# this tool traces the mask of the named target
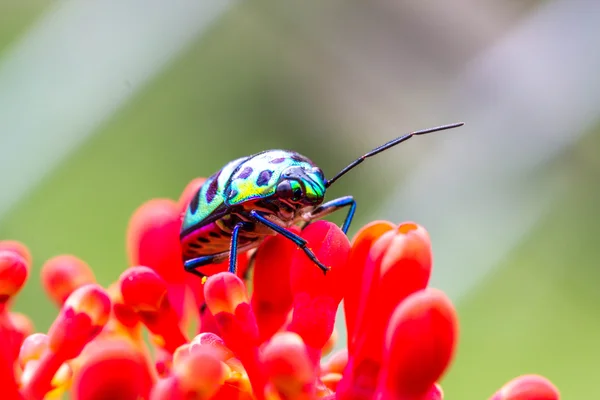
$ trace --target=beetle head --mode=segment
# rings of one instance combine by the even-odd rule
[[[293,166],[286,168],[281,174],[276,189],[276,196],[280,199],[289,203],[307,206],[316,205],[322,202],[325,194],[325,180],[324,175],[321,169],[317,167]]]

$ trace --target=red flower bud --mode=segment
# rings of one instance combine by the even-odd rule
[[[23,369],[28,362],[40,359],[43,354],[49,346],[49,338],[46,334],[40,333],[35,333],[26,337],[23,342],[20,349],[19,358],[19,364]]]
[[[189,351],[194,351],[199,348],[208,347],[214,349],[214,353],[217,358],[222,361],[226,361],[234,356],[233,352],[226,346],[224,341],[220,337],[213,333],[201,333],[194,338],[190,343],[189,347]]]
[[[265,370],[275,391],[283,398],[290,400],[311,399],[315,398],[315,381],[317,378],[314,366],[307,349],[300,336],[290,332],[283,332],[275,335],[266,345],[263,350],[262,359]]]
[[[72,392],[74,399],[81,400],[104,399],[129,399],[148,398],[153,382],[152,375],[147,362],[140,352],[125,341],[115,340],[99,340],[91,343],[85,350],[82,364],[74,378]]]
[[[343,295],[346,278],[345,267],[350,250],[350,245],[346,236],[337,225],[324,220],[320,220],[308,226],[302,233],[302,237],[308,241],[310,247],[321,262],[332,269],[325,275],[300,249],[296,250],[292,263],[290,275],[294,300],[292,319],[287,329],[300,335],[305,343],[311,348],[312,358],[316,364],[320,356],[321,350],[330,338],[333,332],[336,312]]]
[[[137,314],[133,308],[125,303],[122,295],[120,282],[117,282],[110,285],[107,291],[108,291],[112,305],[112,315],[109,324],[111,325],[111,329],[124,330],[131,338],[136,340],[141,338],[141,331],[140,333],[141,322]]]
[[[186,398],[190,398],[190,394],[193,394],[195,399],[210,399],[220,388],[224,383],[228,374],[228,369],[226,365],[219,360],[218,350],[210,347],[205,346],[194,350],[182,356],[177,363],[174,364],[173,373],[177,380],[178,384],[178,388]]]
[[[293,257],[290,273],[291,286],[293,294],[306,293],[312,296],[322,295],[331,297],[337,304],[342,300],[346,279],[346,272],[345,268],[350,250],[349,240],[339,227],[333,223],[325,220],[319,220],[306,227],[300,236],[308,242],[308,246],[316,256],[319,261],[331,269],[325,274],[318,267],[301,249],[297,249]]]
[[[48,336],[49,340],[48,347],[42,355],[28,382],[23,386],[23,392],[26,397],[33,399],[42,399],[48,391],[52,390],[52,379],[64,362],[78,356],[86,345],[99,334],[109,318],[111,306],[109,297],[105,290],[96,284],[87,284],[77,289],[67,298],[59,315],[50,328]]]
[[[160,346],[170,353],[174,352],[176,348],[188,341],[180,327],[178,315],[171,306],[167,293],[167,283],[154,271],[147,267],[132,267],[123,272],[120,278],[121,291],[124,303],[135,311],[140,319],[153,334],[161,340]]]
[[[249,304],[245,287],[240,278],[228,272],[223,272],[209,277],[205,284],[205,297],[208,308],[215,318],[220,334],[228,348],[232,350],[235,355],[242,363],[250,379],[256,397],[262,399],[264,395],[265,378],[258,357],[258,349],[259,339],[257,321]]]
[[[296,244],[281,235],[277,235],[267,238],[259,247],[255,256],[253,283],[252,306],[259,326],[261,343],[269,338],[283,326],[292,307],[293,299],[290,281],[290,264],[297,247]],[[290,231],[299,234],[301,229],[292,227]]]
[[[48,296],[60,307],[74,290],[86,284],[95,283],[96,279],[92,271],[86,263],[75,256],[69,255],[61,255],[50,259],[43,265],[41,271],[42,285]]]
[[[449,299],[441,291],[434,289],[425,289],[411,295],[397,307],[390,319],[385,340],[384,357],[378,388],[378,399],[417,398],[431,392],[433,387],[447,369],[454,355],[458,332],[458,325],[456,313]]]
[[[29,266],[25,258],[15,251],[11,250],[0,250],[0,308],[3,308],[7,302],[19,292],[27,279]]]
[[[382,234],[373,244],[367,258],[361,295],[362,299],[358,308],[353,338],[349,338],[350,358],[347,371],[337,390],[342,398],[370,398],[376,387],[383,356],[383,348],[382,343],[389,320],[396,306],[412,293],[426,287],[431,273],[431,249],[428,234],[422,227],[413,223],[404,223]]]
[[[186,302],[186,290],[188,283],[192,283],[192,287],[197,293],[201,284],[201,280],[184,271],[183,265],[181,247],[179,236],[182,221],[180,208],[177,202],[167,199],[155,199],[145,203],[135,211],[130,221],[127,233],[127,249],[131,265],[143,265],[152,269],[167,282],[169,301],[179,317],[182,317],[193,310],[187,309],[190,304]]]
[[[489,400],[560,400],[560,394],[557,388],[547,379],[538,375],[524,375],[513,379],[506,384],[494,395]]]
[[[380,238],[383,234],[395,228],[395,225],[390,222],[384,221],[375,221],[366,225],[359,230],[353,239],[351,251],[348,258],[346,288],[344,298],[344,309],[347,331],[347,338],[354,338],[357,313],[362,296],[363,284],[372,280],[372,274],[365,274],[365,267],[372,247],[375,241]],[[352,347],[351,339],[347,346]]]
[[[0,250],[4,250],[11,251],[15,252],[25,259],[27,265],[31,265],[32,261],[31,253],[27,247],[22,243],[18,241],[12,240],[0,240]]]
[[[179,231],[181,224],[181,213],[178,204],[174,201],[167,199],[154,199],[145,203],[136,210],[130,220],[127,235],[127,248],[130,261],[130,265],[143,265],[152,268],[167,282],[182,282],[185,272],[182,267],[180,242],[179,241]]]
[[[111,308],[110,298],[105,290],[97,284],[87,284],[77,289],[67,298],[59,315],[50,328],[48,335],[50,339],[49,348],[55,353],[61,355],[64,361],[76,357],[88,342],[98,335],[108,320]]]

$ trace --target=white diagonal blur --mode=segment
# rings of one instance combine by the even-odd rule
[[[164,1],[156,0],[84,1],[59,1],[42,16],[26,34],[4,53],[0,62],[0,212],[0,218],[67,154],[95,132],[100,123],[109,117],[207,27],[235,2],[228,0],[209,0],[199,1],[177,0]]]
[[[409,178],[398,188],[385,208],[384,217],[396,221],[411,219],[423,224],[431,232],[435,258],[435,268],[432,284],[444,290],[457,301],[498,266],[502,259],[522,241],[569,183],[554,174],[543,177],[543,169],[547,161],[575,142],[595,123],[600,115],[600,80],[591,80],[600,68],[600,3],[583,0],[558,0],[543,5],[494,47],[486,51],[473,61],[456,84],[457,90],[448,96],[454,104],[438,104],[440,114],[465,121],[467,126],[447,133],[445,138],[435,137],[443,144],[426,155],[423,161],[414,167]],[[383,217],[380,210],[376,218]]]

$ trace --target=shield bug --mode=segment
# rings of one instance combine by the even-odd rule
[[[327,188],[366,159],[382,152],[415,136],[460,127],[464,123],[456,123],[413,132],[392,140],[376,148],[353,161],[330,179],[326,179],[321,169],[308,158],[293,151],[279,150],[268,150],[232,161],[207,179],[192,198],[184,214],[180,236],[185,270],[201,277],[205,276],[199,269],[205,265],[217,263],[229,258],[229,272],[236,273],[236,253],[256,248],[268,235],[280,234],[292,241],[325,273],[329,268],[321,263],[307,245],[307,241],[285,228],[298,224],[306,224],[347,206],[348,211],[342,227],[342,232],[347,233],[356,209],[356,203],[352,196],[345,196],[323,203]]]

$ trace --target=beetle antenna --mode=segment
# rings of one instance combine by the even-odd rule
[[[352,162],[332,178],[327,180],[325,184],[326,189],[341,177],[361,163],[366,159],[380,153],[417,135],[422,135],[430,133],[459,127],[464,125],[464,122],[460,122],[417,131],[413,132],[397,138],[390,141],[374,149]]]

